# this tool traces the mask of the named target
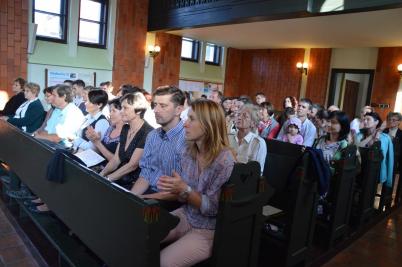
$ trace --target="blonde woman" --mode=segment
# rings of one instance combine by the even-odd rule
[[[2,119],[6,120],[10,123],[18,127],[24,131],[30,133],[34,132],[41,126],[43,121],[45,117],[45,112],[43,107],[38,97],[40,90],[40,86],[35,83],[27,83],[25,86],[23,91],[25,98],[27,101],[21,104],[16,111],[14,116],[10,118],[6,116],[2,117]]]
[[[218,203],[221,187],[229,178],[233,169],[235,159],[229,147],[223,109],[218,104],[211,101],[198,99],[192,103],[188,114],[188,119],[184,125],[187,145],[181,160],[182,172],[179,174],[174,171],[173,176],[161,176],[157,184],[159,191],[158,195],[165,195],[165,198],[175,199],[183,202],[183,206],[172,213],[180,218],[180,222],[168,235],[163,242],[173,242],[161,251],[160,260],[160,266],[191,266],[210,257],[212,248]]]
[[[113,157],[101,172],[100,175],[105,176],[108,180],[113,181],[127,189],[131,189],[134,182],[138,179],[140,172],[139,162],[143,154],[145,143],[148,133],[154,129],[143,119],[147,108],[147,101],[142,93],[135,93],[133,94],[126,94],[120,99],[122,108],[121,113],[123,122],[128,123],[123,126],[121,131],[119,144]]]

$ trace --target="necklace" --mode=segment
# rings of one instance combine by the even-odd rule
[[[128,139],[131,139],[134,135],[135,137],[135,135],[139,130],[142,126],[143,125],[143,121],[140,125],[131,131],[128,132]]]

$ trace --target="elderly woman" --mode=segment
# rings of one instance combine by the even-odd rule
[[[381,163],[380,178],[380,182],[382,183],[386,182],[386,186],[390,188],[392,187],[393,177],[394,155],[393,157],[393,144],[388,134],[382,133],[380,128],[382,121],[380,117],[377,113],[372,112],[365,113],[363,121],[364,123],[364,127],[356,137],[356,142],[357,146],[364,147],[368,147],[372,146],[374,142],[381,141],[381,150],[383,155],[383,159]]]
[[[93,90],[88,92],[88,99],[85,103],[86,110],[88,114],[85,117],[84,123],[81,126],[76,138],[74,139],[73,146],[75,150],[96,149],[96,146],[87,138],[86,134],[88,127],[92,127],[96,132],[100,134],[102,139],[106,132],[109,127],[109,123],[105,116],[102,113],[103,108],[106,106],[108,100],[108,96],[106,92],[102,90]]]
[[[122,114],[122,120],[126,123],[121,130],[120,141],[115,153],[113,157],[101,172],[100,175],[105,176],[108,180],[113,181],[122,186],[128,189],[131,189],[133,184],[137,179],[140,173],[139,162],[143,154],[146,138],[149,132],[154,129],[144,120],[144,115],[148,106],[147,101],[142,93],[135,93],[133,94],[126,94],[121,98]]]
[[[109,161],[112,159],[116,151],[120,138],[121,131],[123,127],[124,123],[122,119],[121,112],[121,104],[119,98],[114,98],[113,100],[109,101],[110,119],[109,118],[110,123],[110,127],[106,131],[103,137],[96,131],[93,127],[89,126],[86,135],[88,139],[92,142],[100,153]]]
[[[1,118],[18,127],[24,131],[29,133],[33,133],[41,126],[45,116],[45,112],[43,107],[38,97],[40,90],[40,85],[33,83],[27,83],[24,88],[24,94],[27,101],[20,105],[20,106],[16,111],[14,116],[10,118],[6,116],[1,117]]]
[[[266,143],[261,137],[256,134],[257,126],[259,122],[259,112],[258,107],[252,104],[245,104],[240,110],[235,123],[238,130],[237,135],[229,135],[229,142],[231,147],[235,150],[236,154],[237,160],[242,163],[246,163],[250,161],[256,161],[260,163],[262,173],[264,169],[265,160],[267,153]]]
[[[161,176],[157,185],[160,191],[158,194],[183,202],[183,206],[172,213],[180,218],[180,222],[168,235],[163,242],[173,242],[162,250],[160,254],[160,266],[192,266],[210,257],[212,248],[221,187],[229,179],[234,166],[235,160],[228,143],[223,110],[218,104],[208,100],[199,99],[191,103],[188,119],[184,124],[187,147],[182,156],[181,163],[183,171],[179,174],[174,171],[172,176]]]

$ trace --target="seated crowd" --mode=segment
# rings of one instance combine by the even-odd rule
[[[128,84],[122,85],[116,96],[112,95],[113,87],[110,82],[101,83],[100,89],[85,85],[82,80],[68,81],[62,84],[45,88],[43,92],[46,102],[50,108],[46,112],[38,97],[40,89],[36,83],[27,83],[19,77],[13,84],[14,95],[0,113],[1,119],[5,120],[38,139],[56,148],[67,148],[74,152],[91,149],[104,157],[105,161],[93,169],[106,179],[115,183],[142,198],[153,198],[177,203],[171,211],[181,219],[178,226],[170,232],[164,241],[173,242],[161,251],[161,266],[189,266],[208,258],[211,254],[220,189],[230,176],[235,162],[258,161],[263,172],[267,154],[266,140],[275,139],[281,141],[320,149],[326,162],[331,165],[332,160],[339,159],[341,150],[351,144],[367,148],[377,141],[381,142],[383,157],[380,182],[392,185],[393,165],[393,138],[402,138],[399,127],[401,113],[390,113],[385,124],[372,107],[363,107],[361,117],[350,122],[348,116],[334,105],[326,109],[306,98],[298,100],[292,96],[284,97],[282,112],[276,112],[263,93],[257,93],[254,104],[249,96],[225,97],[218,90],[213,90],[208,99],[191,99],[190,94],[172,86],[161,87],[155,90],[152,96],[144,90]],[[33,212],[48,212],[46,205],[39,199],[25,202]],[[28,189],[24,191],[7,191],[10,197],[26,198]]]

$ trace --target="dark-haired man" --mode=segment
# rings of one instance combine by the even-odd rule
[[[113,92],[114,88],[111,82],[109,81],[104,82],[100,83],[100,89],[104,91],[108,94],[108,99],[111,100],[115,98],[115,95],[114,97]]]
[[[77,79],[79,80],[75,80],[72,84],[73,103],[78,107],[83,103],[83,95],[84,91],[85,83],[83,80]]]
[[[158,191],[156,186],[160,176],[165,175],[173,176],[173,171],[181,173],[180,158],[185,146],[185,140],[183,123],[180,119],[180,115],[183,110],[185,95],[180,89],[172,86],[157,88],[153,95],[154,109],[156,121],[161,127],[150,132],[147,138],[144,149],[144,153],[139,163],[141,170],[140,176],[131,190],[134,194],[139,195],[153,193]]]
[[[301,120],[302,124],[301,126],[300,133],[303,137],[303,145],[311,147],[313,144],[315,139],[316,133],[316,128],[312,122],[308,119],[308,114],[310,113],[312,106],[312,102],[310,99],[306,98],[301,98],[298,104],[297,111],[297,117]],[[277,137],[278,140],[282,140],[283,135],[286,134],[285,130],[287,127],[287,123],[285,122],[281,129],[281,130]]]
[[[39,139],[43,139],[67,147],[72,147],[71,138],[74,137],[76,132],[78,131],[84,120],[84,116],[79,108],[75,106],[72,102],[73,100],[71,87],[64,85],[58,85],[52,92],[52,103],[55,108],[47,122],[46,128],[42,131],[35,132],[35,137]]]
[[[223,94],[217,89],[213,89],[215,90],[212,90],[208,98],[209,99],[218,104],[221,104],[224,98]]]
[[[264,102],[266,102],[266,97],[262,92],[258,92],[255,96],[255,100],[257,105],[259,105]]]

